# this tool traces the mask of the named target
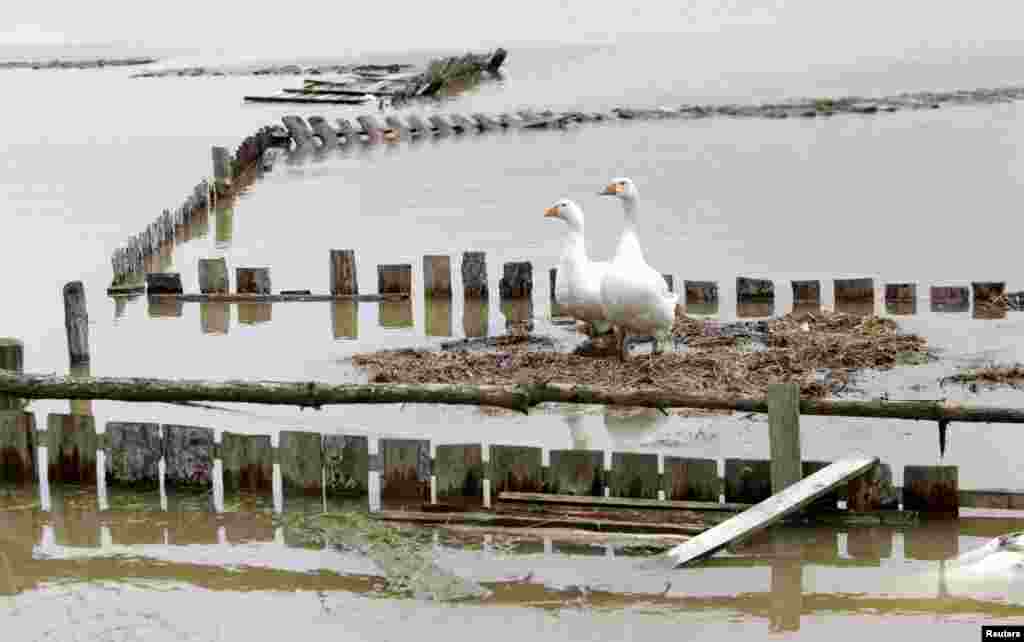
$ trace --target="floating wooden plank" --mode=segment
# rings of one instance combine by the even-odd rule
[[[737,512],[751,508],[752,504],[696,501],[682,501],[621,497],[603,497],[503,491],[498,494],[499,501],[559,504],[585,506],[598,506],[674,510]]]
[[[543,515],[536,518],[501,514],[461,512],[462,513],[395,511],[380,511],[369,514],[373,518],[381,520],[425,524],[468,524],[490,526],[533,528],[569,528],[610,532],[666,533],[689,535],[701,533],[708,529],[702,525],[638,522]]]
[[[330,96],[309,96],[285,94],[283,95],[257,96],[253,95],[247,95],[243,97],[244,102],[264,103],[305,104],[337,105],[341,104],[350,105],[356,105],[366,102],[364,98],[346,97],[340,95],[336,97]]]
[[[678,567],[710,555],[739,539],[750,535],[782,519],[830,491],[835,487],[864,472],[879,462],[877,457],[854,457],[839,461],[807,477],[740,514],[722,523],[669,551],[668,555]]]

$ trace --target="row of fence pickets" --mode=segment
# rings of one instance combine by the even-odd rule
[[[320,147],[333,147],[356,139],[377,142],[387,136],[402,136],[427,134],[444,135],[451,132],[488,131],[503,128],[529,126],[564,126],[568,123],[605,119],[605,114],[520,110],[517,115],[503,114],[496,117],[478,113],[469,118],[458,114],[449,116],[439,113],[429,116],[429,124],[416,114],[409,115],[405,124],[395,115],[387,116],[383,126],[373,114],[357,116],[360,130],[345,118],[337,118],[338,130],[333,129],[322,116],[312,116],[306,121],[292,114],[281,118],[285,126],[266,126],[244,140],[232,157],[221,147],[212,148],[214,185],[203,179],[182,204],[173,210],[166,210],[141,234],[130,239],[127,247],[116,250],[112,258],[115,284],[131,277],[137,279],[145,273],[144,259],[159,252],[161,244],[175,241],[175,226],[189,224],[194,213],[207,210],[211,200],[236,178],[255,165],[265,163],[264,155],[270,150],[295,143],[297,149]],[[835,279],[836,301],[873,300],[873,279]],[[774,296],[774,282],[767,280],[737,276],[737,301],[771,300]],[[931,288],[931,301],[957,309],[967,302],[967,288],[956,286],[935,286]],[[687,281],[685,290],[688,303],[717,301],[717,284],[707,281]],[[816,281],[792,281],[794,303],[820,303],[820,283]],[[886,303],[916,301],[916,283],[890,283],[885,286]],[[976,302],[986,302],[1005,294],[1005,282],[972,282]],[[612,113],[626,119],[656,115],[660,117],[690,113],[688,107],[680,110],[617,110]],[[1010,295],[1011,304],[1024,304],[1024,292]],[[435,289],[425,283],[427,294]],[[671,275],[665,277],[672,287]]]
[[[1006,295],[1005,282],[973,282],[970,286],[931,286],[929,292],[931,303],[938,309],[967,310],[973,300],[975,304],[991,303]],[[330,296],[360,295],[354,250],[330,250]],[[451,259],[448,255],[424,255],[422,262],[423,292],[425,296],[452,297],[452,278]],[[462,254],[461,273],[465,297],[486,299],[489,294],[486,253],[481,251],[469,251]],[[511,261],[503,263],[503,275],[499,282],[501,299],[530,298],[533,291],[533,269],[530,261]],[[412,295],[412,265],[407,263],[377,265],[377,294]],[[230,286],[226,258],[198,259],[199,289],[200,294],[229,294]],[[838,302],[873,302],[875,298],[875,281],[871,278],[833,279],[834,300]],[[241,294],[271,295],[270,267],[238,267],[236,271],[236,293]],[[739,302],[769,302],[775,299],[775,283],[770,280],[736,277],[736,297]],[[715,303],[719,298],[717,281],[687,281],[683,283],[686,304]],[[798,304],[821,304],[821,283],[817,280],[791,280],[793,303]],[[152,273],[147,284],[152,294],[180,294],[184,291],[178,273]],[[917,303],[917,283],[885,283],[884,298],[886,304]],[[557,267],[549,270],[549,289],[553,304]],[[672,274],[664,274],[669,290],[675,292],[675,280]]]
[[[432,483],[437,498],[484,502],[485,485],[495,496],[504,491],[533,492],[572,495],[754,504],[771,496],[771,466],[768,460],[725,458],[725,478],[719,478],[717,460],[601,450],[546,449],[523,445],[437,444],[432,448],[429,439],[380,438],[373,453],[369,437],[358,435],[326,435],[305,431],[281,431],[277,448],[272,446],[271,436],[223,432],[217,444],[213,428],[140,422],[108,422],[104,433],[97,433],[92,415],[48,414],[46,429],[36,430],[35,414],[28,412],[0,412],[0,482],[29,483],[37,479],[35,447],[47,446],[47,472],[49,483],[97,484],[97,450],[105,451],[105,477],[111,484],[157,485],[160,459],[164,458],[166,485],[211,487],[215,459],[221,459],[225,489],[272,492],[273,464],[279,463],[284,489],[307,494],[367,495],[373,470],[379,473],[381,498],[430,500]],[[905,510],[939,510],[935,498],[913,494],[918,481],[941,479],[960,506],[1024,509],[1024,493],[1005,491],[957,490],[957,466],[907,466],[904,470],[902,501]],[[828,462],[804,461],[804,476],[825,467]],[[845,486],[825,498],[832,505],[845,498]],[[887,500],[893,509],[898,498],[894,495]],[[891,480],[891,470],[882,474]]]

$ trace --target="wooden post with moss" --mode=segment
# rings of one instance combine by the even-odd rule
[[[14,338],[0,338],[0,370],[4,370],[19,374],[23,373],[24,357],[24,347],[21,340]],[[21,398],[0,394],[0,410],[20,410],[22,406]]]
[[[68,345],[70,363],[72,367],[89,364],[88,319],[85,297],[84,286],[81,281],[73,281],[65,285],[63,289],[65,316],[65,323]]]
[[[231,160],[229,150],[224,147],[214,146],[211,153],[213,165],[214,186],[217,194],[222,193],[231,183],[232,172],[231,169]]]
[[[354,249],[344,250],[331,249],[330,254],[330,294],[336,296],[359,295]]]
[[[771,462],[771,481],[772,493],[776,494],[802,479],[802,473],[799,434],[799,420],[800,410],[799,387],[797,383],[769,384],[767,398],[768,404]]]

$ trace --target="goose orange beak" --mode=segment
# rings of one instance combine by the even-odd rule
[[[604,190],[598,193],[600,195],[616,195],[622,192],[623,189],[622,186],[616,183],[612,183],[607,186]]]
[[[559,211],[557,207],[550,207],[545,210],[544,215],[546,217],[554,217],[556,218],[560,216]]]

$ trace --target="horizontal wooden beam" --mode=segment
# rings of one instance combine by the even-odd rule
[[[413,403],[496,406],[524,412],[541,403],[568,403],[659,408],[697,408],[731,410],[737,412],[767,413],[767,400],[694,395],[655,388],[625,390],[564,383],[546,383],[507,385],[431,384],[350,384],[334,385],[315,382],[216,381],[135,378],[62,377],[0,371],[0,393],[24,398],[110,400],[138,402],[205,401],[307,406],[339,404],[387,404]],[[800,400],[800,414],[813,415],[965,422],[1024,423],[1024,410],[998,407],[968,406],[950,402],[924,401],[862,401]]]

